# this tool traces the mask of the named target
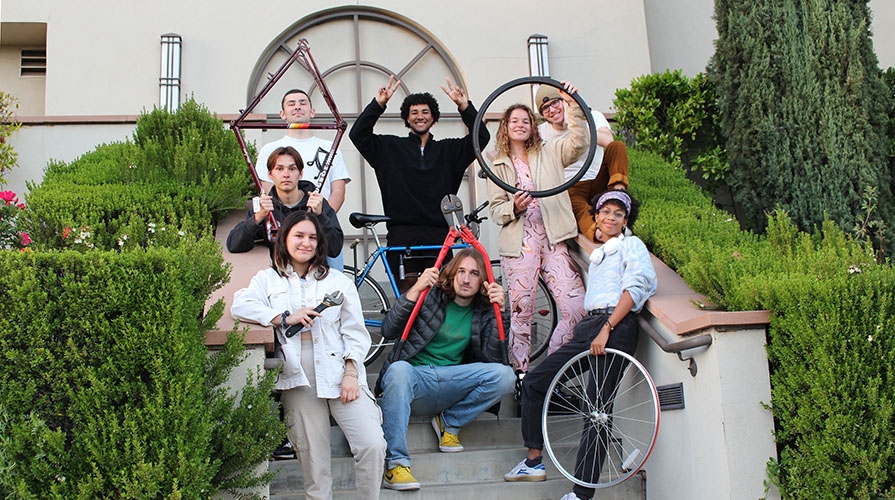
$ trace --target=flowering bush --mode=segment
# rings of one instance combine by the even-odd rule
[[[19,203],[18,199],[15,193],[11,191],[2,191],[0,194],[0,219],[0,249],[23,249],[32,242],[27,232],[17,230],[17,221],[20,211],[25,208],[23,203]]]

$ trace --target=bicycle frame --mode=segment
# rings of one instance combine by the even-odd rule
[[[441,250],[443,245],[417,246],[385,246],[377,245],[377,249],[368,257],[363,267],[357,267],[357,263],[355,258],[355,267],[359,273],[356,282],[359,283],[367,276],[371,273],[377,261],[381,261],[391,288],[396,297],[401,295],[398,288],[398,281],[393,270],[391,265],[386,257],[388,253]],[[451,246],[450,250],[467,248],[469,244],[463,243]]]
[[[307,39],[300,39],[295,50],[276,72],[270,76],[267,82],[249,104],[230,125],[236,136],[237,140],[247,164],[254,183],[261,195],[265,194],[260,180],[256,172],[254,164],[249,154],[241,129],[316,129],[337,130],[331,147],[324,160],[316,189],[320,191],[332,166],[335,155],[344,133],[347,129],[347,122],[343,120],[331,95],[311,54]],[[333,114],[335,123],[325,124],[316,123],[300,124],[247,122],[246,118],[287,71],[296,62],[309,72],[328,107]],[[268,218],[268,237],[272,242],[280,225],[270,212]]]

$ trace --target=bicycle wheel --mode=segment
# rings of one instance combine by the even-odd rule
[[[484,122],[485,115],[490,105],[502,94],[511,89],[519,86],[536,84],[552,86],[560,90],[564,89],[561,83],[548,77],[531,76],[515,79],[503,85],[497,89],[483,101],[476,117],[473,129],[471,133],[476,158],[482,170],[489,179],[504,190],[512,194],[517,192],[518,188],[507,183],[496,175],[484,159],[479,141],[479,132]],[[597,132],[595,123],[587,105],[581,96],[577,92],[570,95],[582,109],[585,115],[589,131],[589,145],[587,155],[579,171],[571,178],[559,185],[544,189],[530,191],[530,195],[535,198],[552,196],[568,189],[582,178],[590,166],[595,156],[597,141]]]
[[[531,347],[530,360],[534,360],[547,351],[549,340],[556,327],[558,320],[557,306],[554,299],[550,293],[545,281],[539,277],[537,288],[537,293],[531,331]],[[506,288],[504,281],[499,259],[493,259],[491,263],[494,275],[495,281]]]
[[[356,268],[346,265],[343,273],[354,281],[358,289],[364,317],[365,325],[370,335],[372,343],[367,355],[364,360],[364,364],[368,365],[373,362],[385,347],[393,344],[384,340],[381,334],[382,320],[390,307],[389,301],[382,287],[371,277],[367,275],[358,284],[358,275],[360,274]]]
[[[580,353],[568,361],[555,376],[549,387],[542,415],[542,425],[546,450],[554,465],[569,480],[588,488],[604,488],[619,484],[638,472],[649,456],[655,443],[659,424],[659,407],[656,387],[645,368],[634,357],[609,347],[605,356],[591,356],[588,351]]]

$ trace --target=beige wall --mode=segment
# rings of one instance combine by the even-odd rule
[[[717,39],[717,32],[713,18],[714,9],[712,0],[681,0],[677,1],[659,0],[644,0],[648,35],[651,68],[653,73],[660,73],[667,69],[681,69],[685,75],[691,76],[704,71],[714,51],[713,41]]]
[[[895,28],[895,3],[891,0],[870,0],[868,4],[872,12],[872,16],[871,25],[873,33],[874,48],[879,59],[879,66],[884,69],[891,67],[895,67]]]
[[[55,2],[50,9],[24,8],[25,0],[6,0],[2,5],[4,21],[48,21],[48,63],[46,109],[48,115],[134,114],[157,103],[159,67],[159,35],[173,31],[183,36],[183,89],[219,113],[232,112],[244,103],[247,79],[259,55],[274,38],[296,21],[313,12],[345,4],[319,0],[296,2],[273,0],[265,2],[262,9],[248,8],[245,2],[222,0],[209,9],[208,4],[167,0],[140,3],[103,0],[88,2]],[[577,7],[574,16],[553,12],[548,17],[539,12],[543,2],[516,1],[511,15],[502,2],[452,1],[450,10],[433,9],[431,3],[406,0],[375,1],[368,5],[399,13],[433,33],[453,55],[470,83],[470,94],[479,101],[497,86],[515,77],[528,76],[526,38],[535,31],[550,36],[551,70],[556,76],[576,81],[596,108],[608,108],[614,90],[650,69],[642,3],[598,0]],[[495,29],[494,19],[502,19],[499,29]]]

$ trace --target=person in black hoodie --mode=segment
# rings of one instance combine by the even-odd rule
[[[400,115],[410,132],[406,137],[373,134],[374,125],[385,111],[387,103],[402,83],[391,75],[387,86],[382,87],[358,117],[349,134],[350,139],[375,172],[381,193],[384,212],[390,219],[387,223],[389,246],[442,245],[448,232],[448,225],[441,211],[441,200],[446,194],[457,194],[467,168],[476,158],[471,134],[458,138],[435,139],[430,130],[440,118],[439,105],[430,93],[417,93],[408,95],[401,104]],[[447,86],[440,86],[456,105],[464,123],[471,132],[474,126],[477,111],[461,87],[446,79]],[[432,260],[423,259],[405,266],[406,270],[417,273],[432,265],[438,252],[431,252]],[[479,132],[479,145],[483,149],[491,137],[483,123]],[[413,280],[401,280],[397,286],[403,294],[413,284]],[[387,257],[392,268],[398,269],[398,256],[390,252]]]
[[[311,182],[302,180],[303,168],[304,163],[299,153],[293,147],[280,147],[271,153],[267,162],[268,174],[275,183],[267,195],[260,196],[260,210],[256,212],[250,206],[245,220],[237,224],[229,233],[226,243],[227,249],[232,253],[246,252],[252,249],[257,240],[267,241],[267,215],[272,212],[275,219],[281,223],[292,211],[305,210],[314,213],[320,220],[327,243],[327,256],[336,258],[342,250],[344,237],[336,213]]]

